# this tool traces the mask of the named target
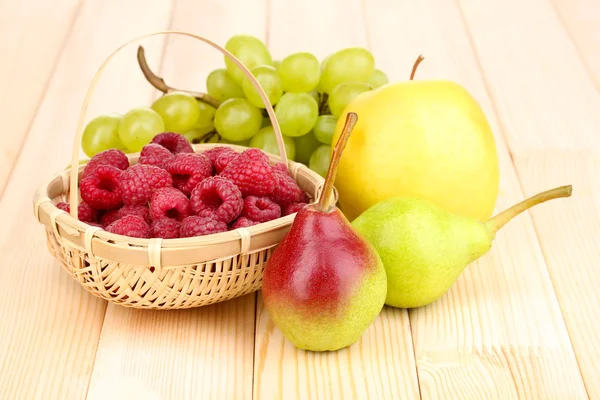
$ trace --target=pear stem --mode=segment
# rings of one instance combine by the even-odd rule
[[[534,206],[550,200],[559,198],[570,197],[572,193],[572,185],[568,185],[545,191],[533,196],[511,207],[490,219],[484,223],[490,234],[495,235],[498,230],[518,215]]]
[[[333,187],[338,167],[342,153],[346,145],[352,131],[358,119],[357,113],[352,112],[348,112],[345,123],[341,134],[335,146],[328,171],[318,204],[316,206],[317,210],[323,212],[330,212],[333,207],[331,204],[331,199],[333,196]]]
[[[420,54],[414,63],[410,76],[410,80],[413,80],[414,77],[416,72],[419,65],[424,59],[425,58],[421,55]]]
[[[141,70],[148,82],[154,87],[165,94],[173,92],[184,92],[209,105],[217,109],[220,105],[220,102],[216,99],[204,93],[190,91],[186,90],[176,89],[167,85],[163,78],[156,75],[150,68],[147,63],[143,46],[138,46],[137,59]]]

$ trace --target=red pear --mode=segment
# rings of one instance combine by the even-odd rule
[[[322,194],[318,203],[307,205],[298,212],[289,231],[277,247],[265,267],[262,290],[265,307],[270,317],[288,340],[301,349],[313,351],[333,351],[350,346],[358,340],[380,312],[383,307],[387,292],[386,274],[381,260],[373,246],[359,235],[339,209],[332,202],[333,183],[340,157],[358,117],[355,113],[349,113],[342,133],[335,147]]]

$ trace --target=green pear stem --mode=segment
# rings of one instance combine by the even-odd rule
[[[322,212],[330,212],[332,208],[331,201],[333,194],[333,187],[338,167],[342,153],[346,145],[352,131],[358,119],[357,113],[352,112],[348,112],[345,123],[341,134],[335,146],[328,171],[320,198],[316,208]]]
[[[496,233],[496,232],[515,217],[532,207],[547,201],[559,198],[570,197],[572,193],[572,185],[567,185],[539,193],[509,208],[485,222],[484,224],[493,237]]]
[[[425,58],[421,55],[420,54],[414,63],[410,76],[410,80],[413,80],[414,77],[416,72],[419,65],[424,59]]]

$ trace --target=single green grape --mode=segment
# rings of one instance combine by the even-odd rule
[[[273,65],[271,54],[265,44],[259,39],[250,35],[234,35],[225,43],[225,49],[234,55],[247,69],[251,70],[255,67],[261,65]],[[224,57],[226,67],[229,74],[237,83],[241,85],[245,76],[241,69],[236,66],[229,58]]]
[[[176,92],[168,93],[155,100],[151,107],[155,111],[162,117],[165,126],[165,130],[178,133],[185,133],[193,127],[200,114],[200,110],[198,106],[198,101],[192,96],[186,93]]]
[[[274,67],[263,65],[253,68],[251,71],[268,97],[270,104],[273,105],[277,103],[283,94],[283,91],[280,78]],[[266,108],[265,104],[258,92],[248,77],[244,77],[242,88],[247,99],[255,106],[261,108]]]
[[[356,97],[362,93],[369,91],[373,88],[368,84],[363,82],[349,82],[345,83],[341,83],[332,90],[328,98],[328,104],[330,111],[333,116],[338,117],[342,114],[347,105]]]
[[[331,115],[320,115],[313,129],[313,133],[316,139],[320,142],[324,144],[330,145],[332,142],[332,140],[336,126],[337,118]]]
[[[226,69],[216,69],[208,75],[206,80],[207,94],[221,102],[231,98],[243,98],[244,94],[241,87],[228,73]]]
[[[197,101],[199,111],[199,115],[196,121],[192,127],[192,129],[206,130],[208,127],[211,131],[214,127],[214,118],[216,111],[214,107],[201,101]]]
[[[275,108],[275,112],[281,128],[282,133],[287,136],[296,137],[304,135],[310,131],[316,122],[319,114],[318,104],[312,96],[307,93],[285,93],[278,102]]]
[[[309,168],[317,173],[323,177],[326,177],[330,163],[330,146],[326,145],[321,145],[313,152],[310,158],[309,164]]]
[[[319,83],[320,74],[321,72],[319,63],[316,57],[310,53],[302,52],[289,55],[289,56],[282,60],[279,72],[284,91],[296,93],[305,92],[309,92],[315,89]]]
[[[261,111],[246,99],[238,98],[233,98],[222,103],[215,113],[214,123],[217,131],[224,139],[237,142],[247,140],[257,133],[262,123],[262,115]]]
[[[294,138],[295,144],[295,160],[308,166],[311,156],[315,149],[321,145],[321,144],[315,137],[312,131],[307,134],[299,137]]]
[[[389,82],[387,75],[382,71],[376,68],[368,82],[373,89],[383,86]]]
[[[121,141],[130,152],[138,152],[158,134],[165,131],[165,125],[163,119],[157,112],[150,108],[146,107],[139,107],[131,110],[124,115],[119,126],[119,137]]]
[[[122,118],[121,114],[112,113],[114,114],[102,115],[91,120],[86,126],[82,135],[82,148],[85,154],[90,158],[98,153],[112,148],[122,150],[126,149],[119,137],[118,131],[120,122]]]
[[[280,154],[276,137],[273,126],[269,126],[261,129],[250,141],[249,147],[258,148],[268,153],[276,155]],[[295,155],[295,144],[294,139],[283,135],[285,149],[286,149],[287,158],[294,161]]]
[[[323,91],[329,94],[338,84],[346,82],[367,82],[372,75],[375,69],[374,57],[367,49],[355,47],[341,50],[333,54],[326,60],[321,76],[321,80],[320,84]]]

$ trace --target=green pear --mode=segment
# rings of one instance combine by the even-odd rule
[[[484,222],[468,217],[452,213],[432,202],[421,198],[401,197],[389,198],[372,206],[352,222],[353,227],[368,241],[375,247],[385,267],[388,283],[386,304],[393,307],[406,308],[420,307],[434,302],[447,292],[468,265],[488,252],[491,247],[497,231],[517,215],[538,204],[553,199],[571,196],[572,186],[564,186],[538,194],[512,207]]]

